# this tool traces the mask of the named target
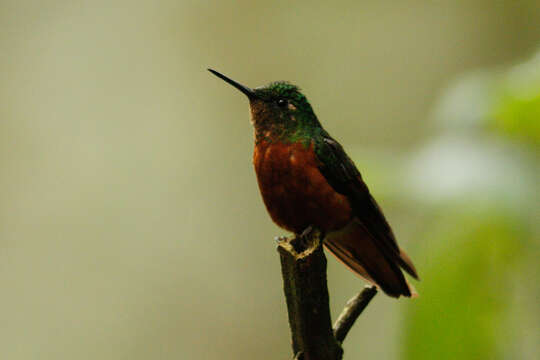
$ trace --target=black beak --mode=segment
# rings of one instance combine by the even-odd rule
[[[212,69],[208,69],[208,71],[225,81],[239,90],[243,93],[250,99],[256,98],[255,93],[252,89],[245,86],[235,81],[216,71]]]

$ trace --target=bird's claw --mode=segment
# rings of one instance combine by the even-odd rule
[[[309,238],[309,237],[312,233],[314,229],[312,225],[311,225],[304,229],[304,231],[300,234],[300,238],[301,237],[305,239]]]

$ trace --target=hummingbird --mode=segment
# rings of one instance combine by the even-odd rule
[[[407,281],[402,270],[418,280],[417,272],[410,258],[398,245],[394,235],[380,207],[371,194],[360,173],[341,145],[323,128],[306,97],[297,86],[285,81],[273,82],[263,87],[249,88],[212,69],[207,70],[245,94],[249,101],[252,124],[254,128],[254,145],[253,162],[260,191],[269,215],[278,226],[297,235],[301,235],[317,227],[324,235],[323,246],[356,274],[383,290],[388,296],[395,297],[416,295],[414,289]]]

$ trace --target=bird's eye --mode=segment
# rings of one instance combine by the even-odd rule
[[[278,99],[277,102],[278,106],[283,107],[287,105],[287,101],[284,99]]]

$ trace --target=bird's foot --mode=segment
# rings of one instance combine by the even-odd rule
[[[287,240],[287,237],[285,236],[277,236],[273,238],[275,239],[274,240],[278,243],[282,242],[283,241]]]
[[[310,235],[311,235],[314,230],[314,227],[311,225],[304,229],[304,230],[299,236],[305,239],[308,239]]]
[[[296,235],[295,239],[291,243],[297,253],[301,253],[306,250],[309,246],[310,240],[314,232],[314,226],[310,225],[299,234]]]

